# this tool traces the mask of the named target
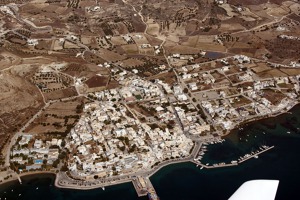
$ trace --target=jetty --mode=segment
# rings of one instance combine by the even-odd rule
[[[265,146],[260,147],[260,150],[255,151],[240,157],[238,160],[239,161],[233,161],[230,163],[223,163],[225,162],[220,163],[216,163],[212,165],[209,165],[209,163],[205,164],[201,163],[200,160],[200,159],[195,158],[192,162],[196,164],[198,168],[199,165],[200,167],[200,169],[207,168],[205,169],[219,168],[226,167],[237,166],[237,165],[242,163],[252,158],[258,158],[258,155],[263,153],[275,147],[273,146],[267,146],[263,145]]]
[[[256,158],[255,157],[257,158],[259,154],[261,154],[275,147],[273,146],[269,146],[271,147],[266,146],[262,146],[261,149],[261,151],[257,151],[250,154],[247,154],[239,159],[238,163],[242,163],[252,158]]]
[[[138,176],[132,180],[132,182],[137,193],[137,194],[139,197],[148,195],[149,192],[152,196],[157,196],[156,192],[149,178],[150,177],[146,177]]]
[[[17,177],[20,184],[22,184],[22,182],[20,177],[17,173]]]

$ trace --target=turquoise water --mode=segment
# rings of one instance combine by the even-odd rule
[[[227,162],[253,150],[255,150],[261,145],[275,145],[275,148],[260,155],[258,159],[251,159],[236,167],[201,170],[192,163],[186,163],[167,166],[150,178],[158,194],[162,200],[217,200],[228,199],[243,182],[254,179],[278,179],[280,182],[276,199],[280,200],[299,199],[298,191],[300,179],[300,132],[298,129],[300,126],[300,106],[297,106],[292,109],[292,114],[285,114],[277,117],[254,122],[245,126],[243,130],[236,130],[226,138],[226,142],[220,144],[207,146],[209,150],[203,160],[210,163]],[[0,195],[1,199],[32,199],[80,199],[121,200],[147,199],[147,197],[142,198],[138,198],[131,183],[108,187],[104,191],[100,189],[85,191],[58,189],[53,186],[53,176],[49,175],[24,177],[22,186],[18,182],[14,182],[0,186]]]

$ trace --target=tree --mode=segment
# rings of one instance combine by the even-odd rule
[[[57,168],[58,165],[60,161],[58,160],[60,159],[58,159],[54,161],[52,165],[52,167]]]
[[[64,164],[61,168],[60,170],[64,172],[69,170],[68,169],[66,162],[65,164],[64,162]]]

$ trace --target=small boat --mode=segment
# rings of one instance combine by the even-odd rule
[[[21,196],[21,194],[18,195]]]
[[[38,187],[35,189],[38,190]]]
[[[105,189],[105,187],[102,187],[103,192]]]
[[[199,169],[202,170],[204,167],[203,166]]]
[[[286,133],[290,134],[292,132],[289,131]]]
[[[258,155],[256,155],[253,157],[257,159],[258,157]]]

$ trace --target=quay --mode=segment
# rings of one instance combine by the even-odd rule
[[[212,166],[206,165],[203,164],[198,161],[191,161],[197,165],[201,166],[201,168],[211,169],[214,168],[218,168],[227,167],[236,166],[239,164],[235,163],[231,163],[227,164],[222,163],[220,164],[216,164]]]
[[[146,183],[143,177],[137,176],[139,177],[134,178],[132,181],[134,187],[136,191],[138,196],[140,197],[142,196],[146,196],[148,192],[147,193],[147,188]]]
[[[150,177],[146,177],[138,176],[132,180],[132,182],[137,193],[137,194],[139,197],[148,195],[149,193],[152,196],[158,197],[155,190],[149,178]]]
[[[265,146],[263,146],[263,149],[254,153],[248,154],[247,154],[244,156],[239,158],[238,161],[232,161],[232,163],[219,163],[211,165],[201,163],[199,160],[195,159],[192,161],[190,161],[196,164],[196,165],[201,167],[201,169],[206,168],[206,169],[219,168],[226,167],[237,166],[237,165],[246,161],[252,158],[257,158],[259,154],[261,154],[275,147],[273,146],[269,146],[271,147]]]
[[[137,173],[133,176],[124,175],[117,177],[119,178],[102,179],[91,181],[86,180],[86,181],[79,180],[75,180],[71,178],[65,173],[57,173],[55,183],[56,186],[62,188],[80,189],[85,190],[96,188],[109,186],[128,182],[132,182],[133,185],[139,197],[149,195],[153,199],[159,199],[153,186],[149,178],[155,173],[163,167],[170,164],[186,162],[190,162],[194,163],[202,169],[204,168],[207,169],[220,168],[227,167],[236,166],[245,161],[251,158],[256,157],[260,154],[265,152],[275,147],[273,146],[270,147],[266,146],[259,147],[261,149],[241,157],[237,161],[233,161],[230,163],[226,163],[224,162],[211,165],[201,163],[197,156],[201,152],[201,148],[205,149],[201,142],[195,144],[190,156],[182,159],[177,159],[165,161],[159,164],[148,171],[142,171]]]
[[[251,154],[248,156],[245,155],[243,158],[238,161],[238,163],[242,163],[245,162],[245,161],[257,156],[260,154],[265,152],[275,147],[273,146],[269,146],[271,147],[266,147],[266,148],[262,150],[257,152],[258,153]]]
[[[16,175],[20,184],[22,184],[22,182],[20,177],[17,173]]]

